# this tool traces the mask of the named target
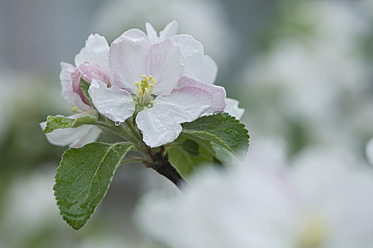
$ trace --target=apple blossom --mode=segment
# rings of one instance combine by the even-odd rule
[[[205,113],[213,113],[222,112],[225,107],[225,91],[223,87],[217,86],[199,81],[197,77],[189,77],[185,62],[190,59],[201,58],[200,63],[195,63],[194,67],[203,66],[203,46],[191,37],[182,35],[173,35],[175,23],[171,23],[165,29],[158,39],[150,25],[147,25],[149,35],[137,29],[132,29],[124,33],[111,44],[109,52],[109,61],[112,80],[112,84],[110,88],[102,80],[93,79],[88,92],[96,109],[105,116],[115,122],[123,122],[135,113],[137,126],[142,132],[144,142],[151,147],[157,147],[175,140],[181,132],[181,123],[194,121]],[[199,53],[187,52],[195,45],[201,49],[193,49]]]
[[[90,83],[94,78],[104,82],[108,85],[110,85],[109,76],[109,68],[108,55],[109,47],[105,38],[97,34],[93,35],[91,33],[86,42],[85,47],[81,49],[80,53],[75,56],[75,63],[76,67],[70,64],[61,61],[61,70],[60,77],[62,88],[62,96],[71,104],[81,110],[86,111],[92,111],[93,109],[83,94],[80,88],[80,82],[81,78]]]
[[[252,150],[244,164],[240,162],[230,171],[217,171],[210,168],[191,180],[184,193],[166,197],[159,194],[153,194],[145,199],[138,210],[137,219],[142,229],[156,239],[169,247],[188,248],[221,247],[234,247],[238,248],[255,247],[288,248],[347,248],[351,247],[368,248],[373,245],[373,218],[371,212],[373,201],[370,197],[373,193],[373,172],[369,169],[350,163],[346,154],[327,151],[323,153],[311,151],[296,159],[290,168],[283,155],[278,155],[279,149],[272,151],[261,148],[257,151]]]
[[[147,36],[153,44],[169,39],[177,46],[180,48],[182,59],[184,66],[184,75],[205,83],[213,84],[217,74],[217,65],[209,56],[204,54],[204,49],[201,43],[195,40],[192,36],[185,34],[181,34],[177,35],[178,23],[174,21],[165,26],[165,27],[158,35],[150,23],[146,23]],[[238,101],[233,99],[228,98],[225,100],[227,107],[223,110],[239,120],[243,114],[244,110],[238,107]],[[219,94],[216,91],[214,95]]]
[[[49,141],[57,145],[71,145],[69,149],[62,155],[60,165],[55,176],[56,182],[54,189],[58,207],[63,218],[73,229],[80,229],[92,215],[98,205],[105,196],[119,165],[127,163],[138,162],[164,176],[179,187],[185,183],[184,177],[204,162],[215,161],[223,165],[228,161],[222,157],[231,153],[239,157],[248,147],[249,134],[244,125],[238,119],[242,113],[237,101],[226,98],[225,88],[213,84],[216,75],[217,67],[214,61],[204,54],[203,46],[190,35],[177,35],[177,22],[172,22],[158,35],[150,24],[146,24],[147,34],[137,29],[128,30],[112,42],[110,48],[104,37],[97,35],[90,35],[85,46],[75,58],[75,66],[67,63],[61,63],[62,70],[60,76],[62,87],[62,94],[73,106],[73,110],[80,113],[68,117],[60,116],[48,116],[46,121],[41,126]],[[116,135],[114,143],[95,142],[103,128],[106,134]],[[237,118],[222,112],[231,111]]]
[[[81,49],[80,53],[75,56],[75,66],[61,61],[61,68],[60,77],[62,89],[62,96],[72,105],[75,112],[82,111],[96,116],[96,110],[90,105],[89,101],[84,95],[80,87],[81,78],[90,83],[94,79],[98,79],[110,86],[109,75],[109,67],[107,54],[109,50],[108,44],[105,38],[97,34],[89,36],[86,42],[85,47]],[[96,140],[101,132],[101,131],[98,127],[85,125],[77,128],[69,128],[56,130],[51,133],[46,134],[48,141],[53,144],[62,146],[69,145],[72,147],[80,147]],[[84,114],[79,114],[77,115],[70,116],[67,118],[75,119]],[[44,121],[41,126],[44,131],[46,124]]]

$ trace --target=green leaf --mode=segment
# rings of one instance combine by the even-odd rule
[[[95,117],[91,115],[86,115],[78,117],[77,119],[72,119],[61,116],[48,116],[47,118],[47,122],[46,127],[43,132],[44,133],[46,134],[51,132],[57,129],[70,128],[76,128],[82,125],[87,124],[95,124],[96,122],[96,117]]]
[[[55,195],[60,212],[64,220],[75,229],[79,229],[83,226],[93,213],[97,206],[102,200],[106,194],[112,180],[114,174],[118,166],[128,151],[135,147],[127,143],[121,143],[109,144],[95,142],[97,143],[91,143],[81,148],[72,148],[66,151],[62,156],[61,162],[55,177],[56,182],[54,186]]]
[[[218,161],[215,163],[219,162],[220,164],[227,165],[231,165],[232,161],[232,153],[231,153],[227,150],[213,142],[211,142],[212,144],[213,149],[215,152],[215,156]]]
[[[94,106],[92,102],[91,98],[88,92],[89,86],[90,88],[90,83],[85,81],[83,78],[81,78],[80,83],[80,87],[84,96],[87,98],[91,106]]]
[[[169,161],[178,171],[186,179],[197,170],[207,165],[229,165],[233,155],[238,155],[248,149],[249,136],[248,132],[240,121],[226,113],[219,114],[202,117],[190,123],[182,123],[183,129],[178,139],[171,143],[166,149],[169,155]]]
[[[198,169],[206,165],[210,165],[213,163],[221,163],[215,154],[215,151],[210,141],[196,137],[184,134],[181,134],[178,139],[173,142],[171,146],[165,148],[169,156],[169,162],[176,168],[183,178],[187,178],[192,174]]]
[[[199,144],[196,142],[190,139],[186,139],[185,141],[181,143],[181,146],[183,150],[187,152],[192,156],[198,156],[199,154]]]
[[[247,151],[249,142],[249,135],[245,125],[235,118],[227,113],[220,113],[214,115],[204,116],[192,122],[188,123],[183,123],[182,126],[183,128],[182,133],[191,135],[211,141],[223,147],[231,152],[236,155]]]

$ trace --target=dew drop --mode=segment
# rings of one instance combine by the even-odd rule
[[[117,127],[121,125],[121,124],[122,123],[118,122],[113,123],[116,125],[114,126],[118,126]]]

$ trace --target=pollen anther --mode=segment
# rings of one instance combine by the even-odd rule
[[[147,106],[152,99],[152,93],[154,85],[156,82],[156,80],[151,76],[142,75],[141,78],[142,78],[141,82],[137,81],[133,82],[136,87],[136,94],[138,98],[138,104],[141,106]]]

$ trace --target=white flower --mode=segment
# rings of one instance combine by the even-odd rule
[[[60,77],[62,89],[62,96],[71,104],[81,110],[88,111],[92,111],[93,109],[83,94],[80,87],[80,81],[82,77],[88,82],[90,82],[94,79],[101,80],[110,86],[109,75],[109,64],[108,57],[109,47],[105,38],[97,34],[89,36],[86,42],[85,47],[81,49],[80,53],[75,56],[75,63],[76,67],[70,64],[61,61],[61,70]]]
[[[180,123],[193,121],[205,113],[223,112],[225,105],[225,88],[199,81],[200,74],[189,75],[193,67],[204,66],[204,57],[202,45],[191,37],[186,35],[174,35],[176,23],[170,23],[158,38],[153,28],[148,24],[148,35],[137,29],[132,29],[125,32],[111,44],[109,54],[109,61],[112,80],[112,86],[108,88],[106,84],[100,80],[93,79],[89,91],[90,96],[95,107],[103,115],[116,122],[123,122],[135,113],[136,105],[139,110],[136,116],[136,124],[142,132],[144,142],[151,147],[156,147],[171,142],[177,138],[182,129]],[[197,61],[194,65],[186,66],[188,60]],[[211,71],[206,73],[211,75]]]
[[[260,155],[249,153],[251,159],[236,167],[230,172],[205,171],[191,181],[185,192],[174,197],[163,198],[158,195],[145,201],[138,213],[138,219],[143,230],[159,241],[171,247],[184,248],[203,248],[207,247],[222,248],[230,247],[241,248],[259,247],[282,248],[348,248],[352,247],[371,248],[373,243],[373,216],[371,212],[373,205],[373,175],[372,171],[362,167],[351,166],[339,157],[324,156],[319,157],[314,153],[299,159],[291,167],[283,165],[279,156],[272,157],[270,153],[261,151]]]
[[[82,111],[95,116],[96,112],[84,95],[80,87],[80,81],[82,77],[86,82],[90,82],[94,79],[100,80],[110,86],[109,73],[109,68],[108,55],[109,47],[105,38],[97,34],[89,36],[86,42],[85,47],[81,49],[80,53],[75,56],[75,66],[61,61],[61,70],[60,77],[62,89],[62,95],[73,107],[73,111]],[[59,129],[45,135],[50,143],[61,146],[70,145],[70,147],[80,147],[95,141],[98,137],[101,131],[98,127],[83,125],[83,126],[76,128]],[[84,114],[76,114],[78,115],[68,116],[68,118],[74,119]],[[42,129],[45,129],[46,123],[44,122],[40,124]]]
[[[182,62],[184,66],[184,75],[194,78],[202,82],[213,84],[217,74],[217,65],[209,56],[204,54],[204,49],[202,45],[191,36],[186,34],[176,35],[178,27],[178,23],[174,21],[170,23],[158,35],[150,23],[146,23],[147,35],[153,44],[159,42],[169,39],[180,48],[182,58]],[[240,119],[244,113],[244,109],[238,107],[239,102],[235,99],[225,98],[226,107],[223,112],[227,112],[238,119]],[[218,95],[218,92],[214,93]]]

